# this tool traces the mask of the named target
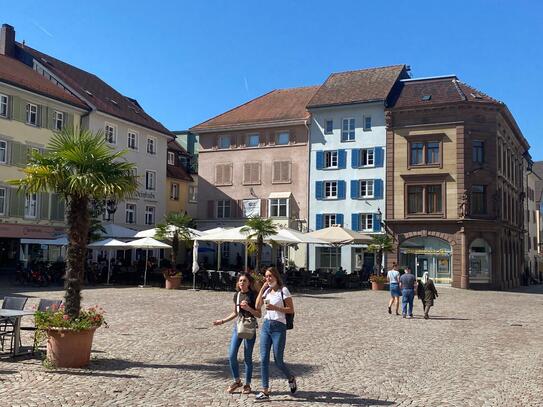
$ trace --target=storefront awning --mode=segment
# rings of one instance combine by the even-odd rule
[[[68,243],[67,237],[60,237],[56,239],[21,239],[21,244],[33,244],[40,245],[61,246],[66,246]]]

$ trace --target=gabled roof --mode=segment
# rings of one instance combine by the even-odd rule
[[[503,105],[503,103],[466,84],[459,81],[455,75],[440,77],[402,80],[398,86],[398,93],[395,97],[393,108],[412,107],[427,106],[444,103],[464,102],[489,103]]]
[[[190,156],[190,154],[178,143],[174,140],[169,140],[167,145],[167,149],[169,150],[178,152],[186,156]]]
[[[313,97],[319,86],[310,86],[308,87],[292,88],[275,90],[210,119],[191,128],[190,131],[199,132],[225,129],[233,126],[254,125],[271,123],[285,121],[307,120],[309,117],[309,113],[306,109],[307,102]]]
[[[363,103],[377,101],[386,101],[393,87],[398,80],[409,77],[407,71],[406,65],[393,65],[395,66],[382,67],[336,73],[331,74],[309,102],[307,107],[311,108],[340,105]]]
[[[160,123],[147,114],[135,100],[122,95],[112,87],[95,75],[80,69],[34,49],[30,47],[16,43],[18,53],[24,55],[29,55],[55,75],[82,98],[87,101],[90,105],[95,106],[97,110],[115,117],[134,123],[163,134],[172,135],[171,132]]]
[[[167,177],[191,182],[193,181],[193,178],[186,172],[184,168],[178,166],[168,165],[167,166]]]
[[[16,59],[0,54],[0,81],[26,90],[47,97],[87,110],[90,108],[87,105],[73,95],[57,86],[48,80],[28,66]]]

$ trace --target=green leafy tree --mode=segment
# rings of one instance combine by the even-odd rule
[[[262,251],[265,239],[277,233],[277,228],[271,219],[266,219],[259,217],[253,217],[248,219],[245,225],[240,231],[244,233],[249,233],[247,236],[249,250],[256,252],[256,265],[255,267],[256,271],[260,271]]]
[[[376,269],[379,271],[375,274],[380,274],[382,261],[384,254],[388,253],[393,251],[393,239],[390,235],[386,234],[381,234],[377,235],[372,235],[372,242],[368,246],[368,251],[374,253],[375,253],[375,257]]]
[[[66,201],[66,206],[68,229],[68,241],[65,287],[65,310],[71,319],[78,317],[81,310],[81,293],[90,223],[90,204],[93,199],[111,199],[122,200],[135,192],[138,184],[137,179],[133,172],[135,165],[126,161],[123,157],[126,151],[115,151],[106,144],[103,133],[71,127],[54,134],[48,146],[48,152],[41,154],[34,151],[27,166],[23,171],[26,177],[18,180],[11,180],[10,183],[19,187],[19,191],[27,193],[52,192],[60,194]]]
[[[193,219],[188,214],[176,213],[169,213],[165,217],[163,222],[157,225],[155,237],[160,240],[171,240],[172,245],[171,256],[172,265],[175,267],[177,263],[177,254],[179,250],[180,242],[184,242],[186,246],[193,239],[189,229],[193,224]]]

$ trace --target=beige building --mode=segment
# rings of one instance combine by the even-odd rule
[[[198,188],[199,201],[198,224],[201,229],[209,229],[219,226],[226,227],[243,225],[250,216],[270,217],[278,224],[305,231],[308,223],[307,203],[308,187],[308,132],[309,114],[305,107],[318,87],[305,87],[273,91],[189,129],[199,136],[200,147],[198,166],[199,183]],[[306,265],[306,252],[303,246],[296,250],[291,250],[288,257],[299,266]],[[235,264],[243,254],[229,248],[223,249],[225,261]],[[280,253],[276,250],[264,252],[263,263],[277,263]]]

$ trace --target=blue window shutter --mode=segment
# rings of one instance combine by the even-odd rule
[[[323,169],[324,165],[324,152],[322,151],[317,151],[316,154],[316,168],[319,169]]]
[[[384,151],[382,147],[376,147],[375,150],[375,167],[383,167],[384,163]]]
[[[341,149],[339,150],[338,151],[338,169],[345,169],[346,167],[346,150],[342,149]]]
[[[321,214],[317,214],[316,217],[316,226],[315,230],[318,230],[323,228],[323,215]]]
[[[351,199],[358,199],[360,194],[359,189],[360,184],[359,180],[351,180]]]
[[[345,226],[344,223],[344,215],[342,214],[336,214],[336,224],[343,226],[341,227]]]
[[[351,230],[355,231],[359,231],[360,229],[360,225],[359,214],[357,213],[353,213],[351,217]]]
[[[379,179],[375,179],[374,182],[374,195],[375,199],[382,199],[383,197],[383,180]]]
[[[338,183],[338,199],[345,199],[346,197],[346,182],[342,180],[339,180]]]
[[[352,157],[351,155],[352,168],[358,168],[360,165],[359,161],[360,153],[360,149],[352,149],[351,152]]]
[[[375,232],[379,232],[381,231],[380,218],[379,214],[373,214],[373,231]]]
[[[321,181],[316,181],[315,186],[316,195],[316,199],[320,200],[323,199],[324,195],[323,186],[323,182]]]

